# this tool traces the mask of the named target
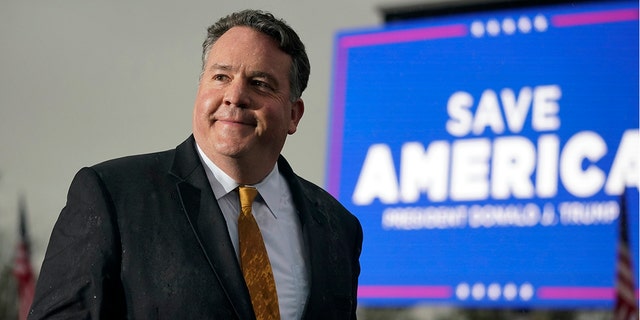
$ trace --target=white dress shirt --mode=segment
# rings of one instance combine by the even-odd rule
[[[276,165],[266,178],[254,186],[259,192],[252,206],[252,211],[261,231],[272,268],[275,280],[281,317],[283,319],[301,319],[309,292],[309,277],[306,265],[304,246],[300,223],[287,183],[280,174]],[[224,216],[236,255],[239,260],[238,239],[238,218],[240,210],[238,191],[236,189],[239,185],[211,161],[198,146],[198,153],[203,164],[212,189]]]

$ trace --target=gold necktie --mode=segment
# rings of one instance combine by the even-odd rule
[[[239,186],[239,192],[241,211],[238,221],[238,226],[240,257],[242,271],[250,294],[254,311],[258,320],[273,320],[280,319],[278,300],[275,283],[270,263],[266,249],[260,230],[252,213],[252,203],[258,192],[255,188]]]

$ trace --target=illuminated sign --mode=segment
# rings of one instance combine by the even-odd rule
[[[638,3],[630,0],[523,8],[435,18],[374,29],[344,32],[337,35],[327,181],[327,189],[361,220],[365,232],[359,298],[364,305],[401,305],[421,303],[442,303],[466,306],[579,307],[608,307],[612,304],[618,217],[621,213],[620,196],[627,189],[634,254],[638,252],[638,166],[640,140],[638,130]]]

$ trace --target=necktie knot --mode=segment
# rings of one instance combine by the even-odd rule
[[[251,211],[252,204],[254,200],[258,193],[256,188],[252,187],[244,186],[240,186],[238,190],[239,190],[239,194],[241,210],[243,214],[247,214],[252,212]]]

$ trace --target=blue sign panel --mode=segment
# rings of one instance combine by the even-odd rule
[[[638,274],[638,202],[639,160],[638,1],[609,1],[525,8],[442,17],[368,30],[344,32],[337,35],[329,148],[327,189],[361,220],[365,232],[359,292],[361,305],[445,304],[472,307],[610,307],[613,302],[619,215],[628,214],[634,269]],[[628,199],[626,207],[620,205],[622,195]]]

